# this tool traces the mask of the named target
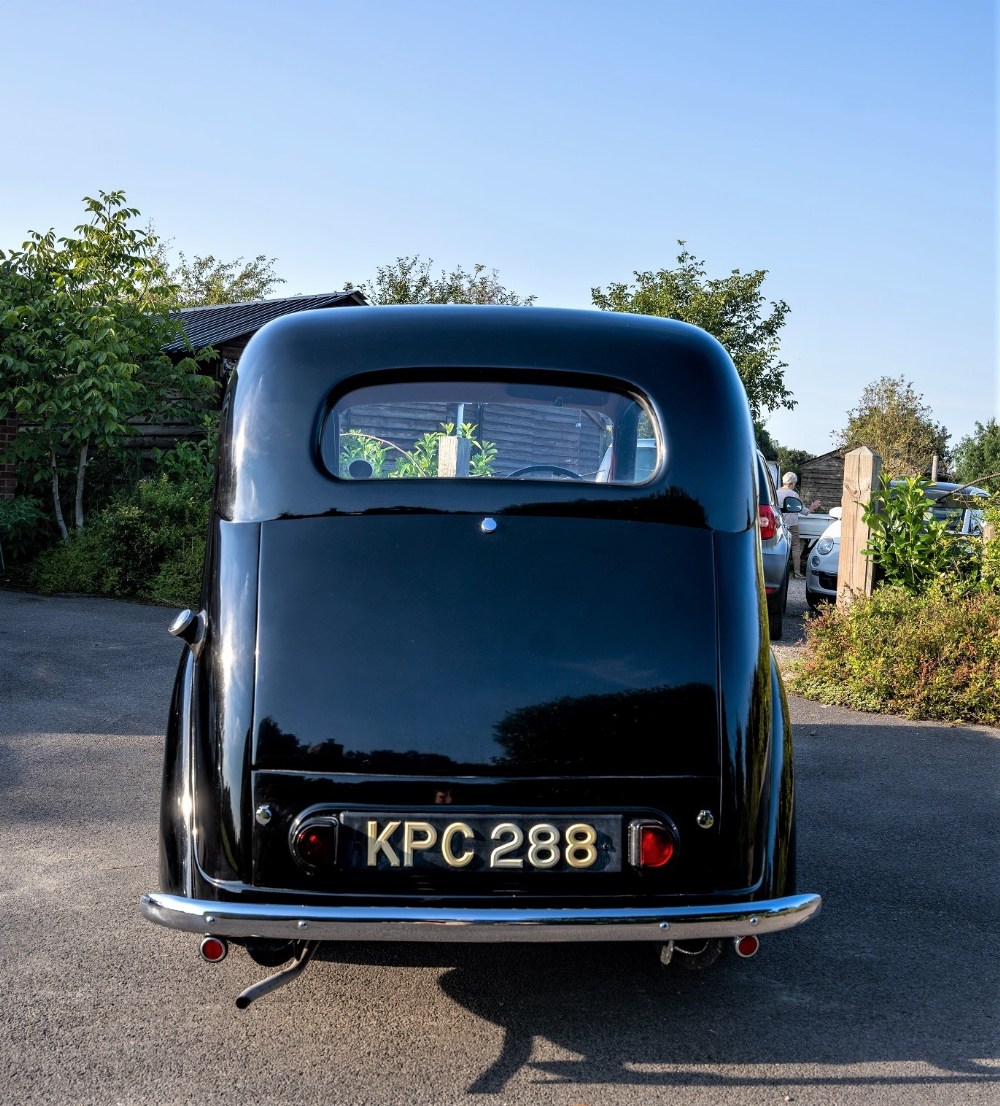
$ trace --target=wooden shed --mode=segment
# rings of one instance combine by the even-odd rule
[[[170,314],[182,324],[184,334],[162,348],[173,360],[178,361],[196,351],[213,348],[219,356],[205,364],[205,372],[210,374],[220,383],[219,400],[222,395],[222,388],[250,339],[266,322],[301,311],[368,305],[364,294],[356,290],[219,305],[184,308]],[[182,438],[199,436],[196,428],[179,423],[168,423],[163,425],[145,424],[139,426],[129,445],[146,453],[152,448],[167,449]]]
[[[816,499],[820,499],[822,511],[827,511],[834,506],[839,506],[842,500],[844,472],[844,450],[835,449],[802,464],[801,470],[798,474],[800,495],[803,502],[809,503]]]

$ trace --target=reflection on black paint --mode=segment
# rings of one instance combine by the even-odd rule
[[[262,719],[257,742],[264,755],[258,758],[258,767],[295,768],[303,771],[432,776],[495,775],[510,776],[562,774],[581,775],[683,775],[704,772],[706,736],[717,745],[714,692],[709,685],[690,684],[675,688],[666,687],[560,699],[511,712],[494,726],[494,742],[502,751],[487,763],[463,762],[443,754],[387,747],[367,751],[349,750],[333,739],[309,744],[282,730],[271,716]]]
[[[258,757],[258,767],[272,767],[314,772],[336,772],[366,774],[443,776],[472,774],[478,766],[458,762],[444,755],[424,753],[416,750],[376,749],[369,751],[346,750],[342,743],[332,740],[315,743],[302,742],[297,737],[282,730],[271,717],[265,717],[261,723],[258,736],[258,746],[266,751],[264,757]]]
[[[708,520],[704,505],[680,488],[670,487],[664,491],[607,502],[596,501],[592,498],[558,502],[531,502],[506,507],[505,513],[510,516],[567,517],[585,517],[620,520],[649,521],[652,515],[660,523],[704,529],[708,527]]]
[[[600,775],[610,771],[617,775],[680,774],[697,773],[704,765],[704,736],[716,734],[714,690],[708,685],[690,684],[675,688],[664,687],[561,699],[510,713],[495,728],[495,738],[506,754],[493,760],[498,768],[533,774],[563,773]]]

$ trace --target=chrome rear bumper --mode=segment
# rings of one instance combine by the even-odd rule
[[[195,900],[170,894],[150,893],[142,897],[140,912],[152,922],[182,931],[231,937],[252,937],[320,941],[396,941],[501,943],[512,942],[659,941],[734,937],[779,931],[803,923],[820,911],[820,895],[807,894],[757,902],[703,906],[576,908],[487,908],[319,906],[227,903]]]

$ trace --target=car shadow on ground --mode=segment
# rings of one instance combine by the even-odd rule
[[[1000,972],[995,954],[995,921],[998,911],[992,831],[1000,814],[995,778],[999,744],[996,733],[876,720],[877,725],[813,725],[800,728],[798,809],[801,889],[823,893],[824,909],[817,919],[798,929],[764,938],[759,956],[747,962],[732,957],[707,972],[660,966],[657,946],[588,944],[548,946],[325,946],[322,959],[442,967],[439,985],[454,1002],[503,1032],[498,1054],[466,1090],[473,1094],[499,1093],[518,1072],[528,1067],[542,1080],[581,1084],[728,1086],[754,1083],[753,1065],[798,1069],[788,1080],[801,1085],[956,1084],[998,1081],[997,1000]],[[952,816],[957,797],[976,795],[975,816]],[[545,1040],[577,1057],[532,1059]]]

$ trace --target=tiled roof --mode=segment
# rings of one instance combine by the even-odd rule
[[[184,308],[172,313],[172,317],[180,319],[188,339],[194,349],[218,346],[253,333],[269,321],[298,311],[367,304],[364,294],[355,290],[340,292],[212,306]],[[187,347],[183,339],[179,338],[163,347],[167,352],[183,352]]]

